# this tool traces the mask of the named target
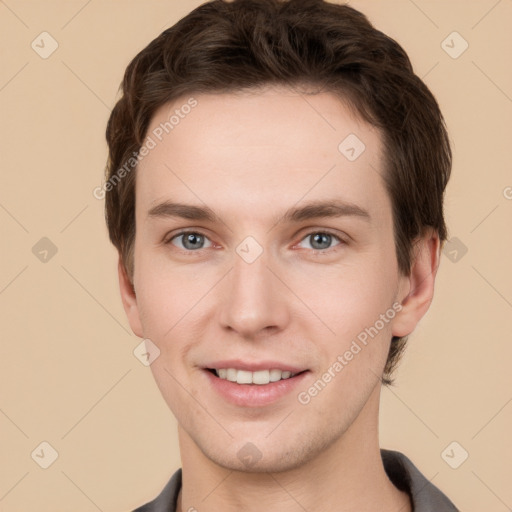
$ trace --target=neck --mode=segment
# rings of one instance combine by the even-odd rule
[[[344,434],[314,458],[292,469],[276,473],[253,473],[228,469],[220,466],[205,456],[188,434],[180,426],[179,431],[183,484],[178,501],[177,512],[185,512],[197,510],[204,512],[233,512],[237,511],[258,512],[263,509],[269,512],[337,511],[344,512],[378,511],[383,512],[412,512],[409,496],[395,487],[387,476],[382,462],[378,440],[378,410],[380,391],[378,386],[356,420]]]

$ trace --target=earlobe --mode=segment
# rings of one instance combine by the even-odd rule
[[[139,312],[136,294],[133,286],[129,279],[124,265],[121,256],[119,256],[118,265],[118,272],[120,291],[123,306],[131,328],[135,335],[141,338],[144,338]]]
[[[413,331],[420,320],[427,312],[433,299],[435,279],[440,259],[440,242],[438,234],[430,228],[421,238],[416,241],[414,248],[415,251],[410,273],[407,279],[409,286],[409,292],[402,302],[402,309],[393,322],[392,335],[402,337],[408,335]]]

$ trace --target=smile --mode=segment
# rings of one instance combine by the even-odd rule
[[[291,378],[298,374],[286,370],[276,369],[267,369],[255,371],[240,370],[235,368],[224,368],[220,369],[210,369],[215,375],[221,379],[240,384],[248,384],[265,385],[274,382]]]
[[[230,403],[236,406],[245,408],[264,407],[285,399],[294,400],[294,393],[298,386],[305,387],[301,384],[311,371],[291,367],[284,369],[276,368],[272,363],[267,370],[263,364],[253,365],[238,363],[247,369],[236,368],[233,360],[230,365],[219,364],[220,368],[207,367],[203,367],[202,373],[208,380],[208,389],[213,391],[223,401]],[[253,371],[246,368],[251,366]]]

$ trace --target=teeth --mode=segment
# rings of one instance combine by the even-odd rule
[[[236,382],[239,384],[251,384],[252,382],[252,372],[248,371],[238,370],[237,375]]]
[[[282,376],[282,371],[278,369],[271,369],[269,373],[269,376],[270,382],[275,382],[281,380]]]
[[[237,373],[238,373],[236,369],[227,369],[226,372],[226,379],[232,382],[237,382]],[[218,376],[220,376],[219,373],[220,372],[217,372]]]
[[[252,383],[255,384],[261,385],[268,384],[270,381],[269,370],[263,370],[261,371],[257,371],[252,373]]]
[[[216,374],[219,378],[240,384],[250,384],[263,385],[281,380],[287,379],[296,375],[291,373],[290,371],[284,371],[277,369],[262,370],[253,372],[244,370],[239,370],[232,368],[215,370]]]

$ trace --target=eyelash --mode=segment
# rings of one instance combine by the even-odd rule
[[[326,234],[330,236],[334,239],[340,243],[330,248],[324,249],[310,249],[314,252],[320,254],[326,253],[332,250],[335,250],[338,245],[345,245],[348,243],[339,236],[328,230],[320,230],[316,229],[306,233],[300,240],[299,243],[312,235],[317,234]],[[200,235],[209,240],[208,236],[199,230],[184,230],[175,234],[171,237],[164,241],[164,245],[169,245],[175,239],[189,234],[193,234]],[[192,250],[182,249],[176,246],[176,249],[182,252],[189,253],[198,253],[203,249]]]

